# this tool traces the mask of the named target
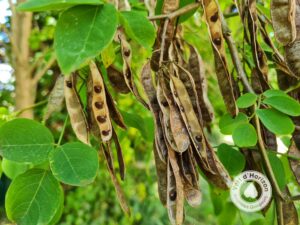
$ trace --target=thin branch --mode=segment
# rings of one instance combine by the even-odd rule
[[[35,74],[33,78],[33,82],[34,84],[38,83],[38,82],[41,78],[47,71],[47,70],[51,68],[51,66],[55,63],[56,59],[56,56],[53,54],[52,56],[42,69],[38,70],[36,74]]]
[[[14,113],[14,116],[18,117],[19,115],[28,110],[30,110],[36,107],[46,104],[48,101],[49,100],[43,100],[45,101],[41,101],[25,108],[19,110]]]
[[[186,6],[179,9],[171,13],[167,14],[157,15],[148,17],[149,20],[155,20],[166,19],[166,18],[170,20],[180,16],[188,12],[196,9],[200,7],[201,6],[201,2],[195,2],[197,3],[193,3],[186,5]]]
[[[69,116],[68,114],[64,122],[62,130],[60,134],[59,141],[58,139],[57,146],[60,146],[62,140],[65,132],[66,127],[69,117]]]
[[[285,200],[286,198],[281,191],[277,183],[276,178],[273,171],[267,154],[267,150],[265,149],[264,142],[262,138],[261,128],[260,127],[260,123],[259,119],[257,115],[255,115],[254,118],[254,120],[256,128],[258,140],[258,148],[260,152],[264,166],[269,179],[276,194],[280,199]],[[256,108],[257,107],[254,107],[254,112]]]
[[[167,26],[168,28],[169,22],[170,20],[167,18],[164,23],[162,34],[161,47],[160,54],[159,65],[161,68],[162,61],[163,63],[164,55],[164,51],[166,39]]]
[[[255,93],[250,84],[248,80],[248,78],[243,68],[241,61],[239,57],[238,51],[234,41],[231,35],[231,32],[229,28],[222,12],[219,5],[218,1],[215,2],[218,4],[219,9],[219,13],[222,26],[222,29],[223,35],[227,44],[229,48],[232,60],[237,72],[239,77],[240,77],[245,88],[248,92]]]
[[[296,85],[292,86],[284,91],[286,92],[284,93],[289,93],[299,88],[300,88],[300,83],[299,81]]]

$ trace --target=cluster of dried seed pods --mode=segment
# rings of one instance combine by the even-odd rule
[[[100,148],[104,154],[104,156],[108,170],[115,188],[120,204],[126,214],[130,214],[130,209],[126,201],[125,196],[116,175],[113,160],[112,143],[114,143],[117,155],[117,159],[119,166],[119,171],[120,177],[123,181],[125,177],[125,165],[122,150],[116,133],[113,126],[112,121],[121,128],[125,129],[126,127],[122,116],[118,110],[113,99],[104,83],[102,75],[95,62],[91,61],[89,64],[89,73],[86,81],[87,89],[87,107],[85,111],[80,100],[76,86],[77,73],[65,77],[64,87],[64,91],[67,109],[69,114],[72,127],[78,139],[84,143],[89,144],[90,136],[90,131],[94,137],[100,144]],[[116,75],[119,72],[111,67],[109,72],[113,71]],[[122,85],[122,90],[125,90],[124,85],[119,83],[118,86]]]
[[[204,126],[209,124],[212,120],[213,116],[212,108],[207,96],[203,64],[201,58],[196,49],[177,38],[171,38],[165,42],[169,43],[167,51],[163,51],[164,56],[162,62],[154,52],[151,62],[146,63],[143,68],[141,74],[141,81],[148,99],[149,107],[154,117],[155,127],[154,155],[158,180],[158,190],[160,199],[163,205],[167,207],[170,220],[172,224],[182,224],[184,220],[184,200],[193,207],[198,206],[201,202],[202,196],[199,184],[199,177],[196,166],[198,165],[209,181],[221,188],[225,189],[229,187],[231,183],[231,179],[227,172],[218,159],[214,151],[208,142],[204,132]],[[184,44],[190,51],[190,53],[187,61],[183,56]],[[151,65],[154,72],[155,70],[155,79],[152,78]]]

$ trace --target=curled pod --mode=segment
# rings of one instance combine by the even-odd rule
[[[147,104],[140,95],[136,86],[134,82],[133,76],[131,68],[132,51],[130,45],[127,41],[125,37],[123,35],[119,35],[119,37],[121,45],[121,50],[123,61],[123,73],[125,81],[129,90],[133,93],[137,100],[141,103],[147,108],[148,108],[148,105]]]
[[[108,90],[105,84],[104,83],[106,96],[107,104],[109,109],[110,115],[113,121],[121,128],[125,129],[127,128],[125,123],[123,117],[117,108],[116,104],[114,100]]]
[[[103,142],[106,142],[110,140],[112,136],[112,126],[110,118],[110,115],[106,99],[106,92],[102,76],[99,71],[95,62],[91,61],[89,65],[91,73],[93,84],[93,85],[92,108],[94,116],[100,131],[101,138]]]
[[[157,147],[158,153],[162,161],[166,163],[167,155],[167,148],[163,135],[163,130],[161,125],[159,116],[160,110],[156,95],[156,89],[155,89],[151,73],[150,63],[148,62],[143,66],[141,74],[141,82],[145,92],[149,101],[149,107],[152,113],[154,118],[155,130],[155,142]]]
[[[121,180],[124,180],[125,178],[125,163],[122,151],[121,145],[120,145],[118,137],[114,129],[113,130],[112,138],[115,144],[115,145],[117,152],[118,163],[119,165],[119,169]]]
[[[48,102],[45,114],[44,113],[43,121],[45,121],[50,117],[52,113],[57,112],[59,112],[62,108],[64,100],[64,77],[63,75],[59,75],[55,83],[54,87],[51,92],[48,99]]]
[[[130,90],[127,85],[126,83],[123,75],[122,72],[118,71],[115,67],[111,66],[107,68],[107,72],[108,78],[113,88],[119,93],[126,94],[130,92]]]
[[[65,76],[64,89],[65,98],[67,110],[70,117],[71,125],[78,139],[84,143],[89,145],[89,129],[88,125],[82,105],[76,89],[76,83],[74,77],[76,75],[71,75],[69,76]]]
[[[186,66],[188,71],[189,71],[192,76],[195,83],[195,86],[200,107],[202,118],[205,126],[211,123],[214,118],[214,113],[212,105],[209,99],[208,100],[207,89],[207,81],[205,75],[205,71],[204,64],[200,55],[195,47],[191,45],[189,45],[190,53],[190,55],[187,66]]]
[[[113,184],[116,191],[117,197],[119,201],[119,203],[123,211],[128,215],[130,215],[131,214],[130,209],[127,203],[125,195],[117,178],[115,174],[115,171],[113,165],[113,161],[109,144],[107,145],[103,145],[102,143],[101,149],[102,149],[104,154],[107,167]]]
[[[164,131],[166,139],[171,147],[176,151],[178,151],[175,142],[171,129],[170,122],[170,109],[167,101],[163,93],[163,91],[161,87],[160,88],[159,80],[157,83],[157,98],[162,114],[162,118],[161,122],[162,126],[164,129]]]
[[[171,92],[165,82],[164,78],[160,75],[158,79],[161,84],[164,96],[167,101],[169,106],[170,116],[170,127],[172,134],[176,147],[175,149],[179,152],[183,152],[187,150],[190,145],[190,141],[188,133],[184,123],[182,119],[178,108],[175,103]]]
[[[295,40],[296,36],[296,26],[295,22],[296,4],[296,0],[272,0],[271,3],[271,12],[272,22],[276,39],[281,43],[284,45],[291,43]]]
[[[195,168],[189,151],[187,151],[178,156],[178,161],[180,161],[179,165],[181,165],[181,172],[183,175],[184,180],[182,178],[184,189],[184,196],[186,200],[190,206],[195,207],[200,205],[202,200],[202,195],[198,182],[198,175]]]
[[[209,32],[212,44],[215,61],[215,66],[217,78],[220,90],[226,106],[228,112],[233,116],[237,115],[238,110],[236,105],[235,100],[231,77],[229,73],[226,58],[223,33],[220,19],[218,6],[215,0],[203,0],[203,8],[205,13],[207,24],[208,24]]]
[[[154,155],[155,165],[157,176],[158,192],[161,203],[165,206],[166,206],[167,202],[167,164],[163,161],[161,160],[158,150],[154,142],[153,147],[153,151]]]
[[[175,76],[171,76],[170,86],[171,88],[172,93],[176,103],[180,109],[181,115],[188,131],[190,137],[199,155],[205,163],[204,164],[209,170],[210,166],[207,160],[207,156],[205,148],[204,138],[203,131],[200,125],[195,112],[194,112],[191,101],[183,83],[182,83],[180,79],[176,78]]]
[[[168,165],[168,194],[167,203],[168,213],[170,220],[172,224],[182,224],[184,220],[184,196],[182,179],[181,179],[179,166],[178,166],[175,154],[175,153],[168,145],[168,154],[169,158]]]

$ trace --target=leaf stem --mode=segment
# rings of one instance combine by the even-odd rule
[[[41,101],[25,108],[19,110],[14,113],[14,116],[18,117],[19,115],[26,111],[39,106],[46,104],[48,101],[49,100],[44,100],[42,101]]]
[[[57,146],[60,146],[63,136],[65,132],[66,126],[68,121],[69,115],[67,115],[66,119],[65,119],[63,127],[61,132],[60,135],[59,139],[57,143]]]

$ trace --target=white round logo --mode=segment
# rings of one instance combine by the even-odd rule
[[[230,190],[230,194],[232,202],[240,209],[246,212],[255,212],[260,210],[267,206],[267,205],[271,199],[272,195],[272,189],[269,181],[266,176],[259,172],[250,170],[242,173],[235,177]]]

